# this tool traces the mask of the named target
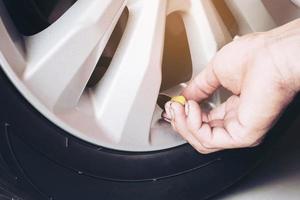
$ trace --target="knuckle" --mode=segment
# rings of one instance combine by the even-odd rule
[[[208,154],[211,153],[207,150],[203,148],[196,148],[197,151],[202,154]]]
[[[255,33],[251,33],[241,37],[241,40],[238,41],[245,42],[251,42],[253,44],[260,44],[265,42],[266,38],[265,34],[262,32],[253,32]]]
[[[211,152],[205,151],[197,151],[200,153],[206,155],[210,153]]]
[[[178,129],[177,124],[174,120],[171,121],[171,125],[173,129],[173,130],[181,134],[181,130]]]
[[[202,141],[202,145],[206,148],[213,148],[213,146],[212,142],[208,141],[204,141],[203,143]]]
[[[242,126],[242,127],[237,130],[236,130],[235,134],[231,134],[235,136],[233,139],[233,144],[234,148],[243,148],[251,146],[254,141],[253,142],[253,137],[251,137],[252,129],[244,126]],[[240,122],[239,122],[240,124],[242,123]]]
[[[244,127],[242,131],[241,131],[242,133],[238,139],[237,144],[238,142],[238,147],[244,148],[245,147],[254,147],[260,144],[262,141],[264,137],[264,131],[259,131],[256,129],[248,127],[250,128],[248,128]]]
[[[201,126],[188,124],[188,126],[187,127],[189,132],[194,135],[199,135],[198,131]]]
[[[264,138],[260,138],[256,140],[251,146],[251,147],[255,147],[260,145],[262,143],[263,139]]]
[[[215,147],[215,145],[213,141],[207,137],[203,137],[205,138],[202,138],[201,144],[206,148],[211,149]]]
[[[239,143],[239,147],[243,147],[241,148],[246,147],[250,147],[254,146],[257,142],[259,140],[252,138],[246,137],[242,139]]]
[[[201,145],[197,143],[193,142],[190,140],[188,140],[188,141],[193,148],[198,152],[202,154],[209,154],[210,152],[210,150],[206,148],[206,147],[201,144]]]

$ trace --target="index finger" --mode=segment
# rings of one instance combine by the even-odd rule
[[[202,72],[194,78],[190,84],[183,90],[182,95],[186,97],[187,99],[192,100],[199,102],[209,97],[220,87],[220,83],[214,71],[212,66],[212,62],[205,68],[204,68]]]

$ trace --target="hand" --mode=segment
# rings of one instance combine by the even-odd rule
[[[300,84],[300,20],[296,20],[288,24],[268,32],[250,34],[236,39],[221,49],[212,60],[209,64],[188,86],[182,93],[189,101],[183,106],[174,102],[168,102],[165,107],[166,109],[166,117],[171,119],[171,123],[175,131],[182,135],[195,149],[204,154],[226,149],[248,147],[252,147],[258,145],[262,140],[267,132],[277,120],[284,109],[290,102],[299,90]],[[198,103],[211,96],[221,85],[233,93],[233,94],[227,101],[212,110],[208,113],[203,112]]]

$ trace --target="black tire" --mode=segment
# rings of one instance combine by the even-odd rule
[[[289,110],[274,128],[270,137],[263,144],[256,148],[225,151],[207,155],[201,155],[188,145],[183,145],[179,147],[162,151],[139,153],[117,151],[104,148],[87,143],[72,136],[52,123],[33,108],[16,89],[1,69],[0,76],[0,193],[2,188],[3,197],[16,197],[24,199],[59,199],[63,200],[70,199],[93,199],[98,198],[107,200],[132,199],[172,199],[176,200],[197,199],[205,199],[221,191],[234,183],[256,166],[270,147],[273,141],[289,124],[299,112],[299,98],[291,105]]]

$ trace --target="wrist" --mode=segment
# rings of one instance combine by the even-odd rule
[[[268,41],[267,44],[271,57],[274,62],[275,67],[277,67],[279,71],[284,77],[287,83],[288,87],[296,92],[300,91],[300,44],[300,19],[294,21],[266,33],[266,37]]]

